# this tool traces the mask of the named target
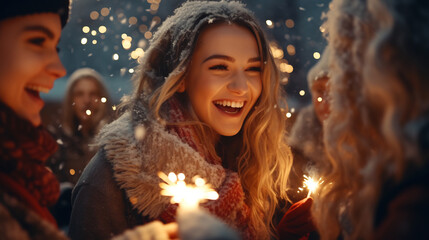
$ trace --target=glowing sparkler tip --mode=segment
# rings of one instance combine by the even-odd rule
[[[205,185],[205,183],[204,179],[200,178],[196,178],[195,181],[196,186],[201,187],[204,185]]]
[[[182,173],[180,173],[178,174],[178,178],[180,181],[184,181],[185,177],[186,176]]]
[[[217,200],[219,198],[219,194],[217,192],[213,191],[212,192],[208,192],[207,195],[207,199],[212,200]]]
[[[319,186],[323,182],[321,178],[320,177],[317,181],[311,177],[307,176],[308,175],[303,175],[305,180],[303,184],[306,189],[307,187],[308,191],[307,198],[310,197],[311,193],[315,191]]]
[[[158,175],[165,183],[160,183],[159,185],[161,188],[161,195],[167,196],[171,196],[171,203],[178,203],[189,208],[196,208],[201,201],[208,200],[215,200],[219,198],[218,193],[208,184],[206,184],[205,180],[197,176],[193,177],[195,184],[186,184],[184,180],[186,176],[182,173],[179,173],[176,177],[176,174],[172,172],[167,175],[163,172],[159,172]]]
[[[177,177],[175,173],[171,172],[168,174],[168,178],[171,182],[175,182],[173,183],[177,182]]]

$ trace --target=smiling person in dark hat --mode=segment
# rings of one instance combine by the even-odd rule
[[[40,113],[44,103],[40,96],[40,92],[49,92],[52,88],[55,80],[65,75],[66,71],[59,58],[57,47],[61,34],[62,29],[67,22],[69,11],[69,0],[16,0],[8,3],[6,7],[0,8],[0,75],[0,239],[7,240],[47,239],[51,240],[68,239],[58,228],[55,220],[47,208],[57,201],[59,194],[59,184],[52,172],[45,167],[45,160],[56,151],[57,145],[52,136],[42,127]],[[155,236],[159,239],[166,239],[177,236],[177,224],[165,225],[159,222],[152,222],[127,233],[121,238],[126,239],[130,236],[144,236],[150,238]]]
[[[53,174],[44,166],[44,162],[57,148],[56,142],[41,125],[40,111],[44,104],[38,93],[43,92],[49,92],[52,88],[55,80],[65,75],[66,71],[59,58],[57,48],[62,29],[67,22],[69,10],[69,0],[62,0],[50,1],[15,0],[0,8],[0,155],[0,239],[65,239],[66,237],[57,229],[55,220],[49,212],[48,207],[56,202],[59,192],[59,185]]]

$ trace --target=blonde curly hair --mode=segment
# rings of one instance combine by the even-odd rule
[[[333,0],[331,9],[327,15],[328,41],[333,53],[331,61],[331,114],[325,125],[325,143],[330,159],[330,165],[325,171],[325,177],[330,184],[325,185],[315,202],[313,211],[322,239],[336,239],[342,230],[346,239],[368,239],[374,231],[375,212],[384,185],[388,182],[399,182],[407,171],[423,163],[417,148],[417,139],[407,127],[429,109],[429,96],[425,93],[429,90],[428,75],[428,32],[423,30],[429,22],[428,4],[418,0]]]

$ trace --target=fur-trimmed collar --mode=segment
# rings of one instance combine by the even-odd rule
[[[157,218],[168,206],[171,198],[160,195],[160,189],[159,184],[161,181],[157,174],[160,171],[168,174],[169,172],[184,173],[189,179],[198,174],[215,188],[219,188],[225,178],[225,169],[220,165],[215,165],[207,163],[205,159],[196,151],[188,145],[183,142],[178,136],[168,132],[162,124],[155,120],[144,106],[141,104],[134,107],[133,111],[125,113],[115,121],[103,128],[100,133],[97,141],[100,146],[104,147],[108,161],[112,164],[115,179],[120,188],[124,189],[130,201],[135,209],[140,213],[151,218]]]

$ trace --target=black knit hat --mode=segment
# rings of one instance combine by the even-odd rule
[[[69,10],[70,0],[10,0],[5,4],[1,4],[0,11],[0,21],[10,18],[32,14],[41,13],[56,13],[60,16],[62,28],[66,24],[69,14]]]

